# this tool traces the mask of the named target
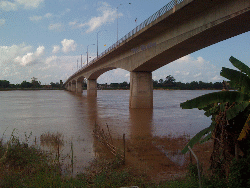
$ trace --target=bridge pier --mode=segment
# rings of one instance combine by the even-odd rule
[[[82,86],[82,82],[81,81],[77,81],[76,84],[76,93],[82,93],[83,91]]]
[[[87,96],[90,97],[96,97],[97,95],[97,81],[95,80],[89,80],[88,78],[87,83]]]
[[[76,82],[72,82],[71,85],[71,91],[74,92],[76,91]]]
[[[130,96],[129,107],[132,108],[153,108],[153,89],[152,76],[152,72],[131,72],[130,75]]]

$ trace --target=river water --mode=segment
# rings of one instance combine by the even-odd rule
[[[125,132],[127,140],[140,136],[153,137],[162,137],[170,135],[176,136],[186,134],[193,135],[209,125],[211,120],[203,115],[204,112],[196,109],[186,110],[180,109],[180,103],[204,94],[215,91],[199,90],[200,91],[192,90],[154,90],[154,105],[153,109],[129,109],[129,90],[99,90],[97,98],[87,98],[87,91],[83,91],[82,95],[77,95],[67,91],[57,90],[50,91],[0,91],[0,137],[7,141],[14,129],[14,134],[23,140],[31,134],[30,139],[33,145],[35,140],[37,145],[40,145],[39,137],[45,133],[60,133],[64,141],[64,146],[61,151],[66,155],[71,152],[71,142],[73,144],[75,160],[78,163],[76,171],[81,171],[95,156],[95,144],[92,132],[96,123],[105,128],[107,123],[113,137],[120,138]]]

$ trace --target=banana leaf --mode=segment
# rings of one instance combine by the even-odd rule
[[[234,57],[232,55],[229,59],[230,62],[237,68],[241,71],[245,73],[250,77],[250,68],[242,62]]]
[[[206,142],[211,139],[212,135],[212,132],[210,132],[205,138],[200,141],[201,144]]]
[[[243,103],[238,104],[231,108],[226,111],[226,115],[228,120],[230,120],[237,116],[240,112],[242,112],[248,107],[250,103],[248,102],[241,102]]]
[[[218,112],[218,106],[215,106],[207,110],[204,114],[205,115],[208,117],[212,115],[217,112]]]
[[[240,141],[245,138],[246,138],[248,133],[249,133],[250,127],[250,113],[245,123],[239,136],[238,139]]]
[[[202,108],[203,108],[209,105],[209,104],[218,103],[231,102],[229,103],[238,102],[249,101],[249,96],[240,92],[234,91],[220,91],[222,92],[217,92],[211,93],[197,97],[197,98],[192,99],[180,104],[180,105],[182,108],[183,109]]]
[[[212,132],[215,126],[215,124],[213,121],[210,126],[202,130],[193,137],[184,148],[181,152],[184,154],[188,151],[189,151],[188,147],[189,145],[192,149],[195,143],[196,144],[202,137],[203,136],[209,133],[210,132]]]
[[[245,74],[236,70],[231,69],[223,67],[222,68],[222,69],[220,73],[220,75],[230,80],[230,81],[234,84],[230,86],[234,86],[243,87],[245,88],[245,90],[249,91],[250,89],[250,78]]]

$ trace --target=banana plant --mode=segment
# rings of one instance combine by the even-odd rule
[[[233,66],[239,70],[235,70],[223,67],[220,73],[220,75],[229,80],[229,85],[237,90],[235,91],[223,91],[206,94],[180,104],[183,109],[188,109],[197,108],[204,111],[206,116],[211,116],[212,122],[210,126],[202,130],[195,135],[187,144],[182,151],[182,153],[186,153],[189,149],[188,150],[188,146],[193,147],[196,143],[200,141],[201,143],[207,141],[212,138],[215,139],[220,139],[222,138],[213,138],[219,135],[214,132],[223,132],[222,129],[236,133],[239,141],[246,138],[250,129],[250,68],[246,65],[237,59],[232,56],[229,59]],[[220,131],[217,129],[220,128]]]

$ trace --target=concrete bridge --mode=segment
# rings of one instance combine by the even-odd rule
[[[146,20],[100,55],[94,59],[87,65],[82,68],[69,77],[65,84],[65,88],[70,91],[78,93],[82,93],[82,84],[85,77],[87,80],[87,96],[97,96],[97,78],[102,74],[110,70],[118,68],[124,69],[130,72],[130,108],[153,108],[153,96],[152,73],[155,70],[182,57],[198,50],[232,37],[241,34],[250,30],[250,0],[173,0]]]

